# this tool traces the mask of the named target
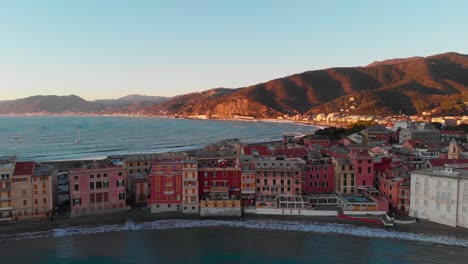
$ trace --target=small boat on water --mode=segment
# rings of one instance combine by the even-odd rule
[[[78,136],[77,140],[74,141],[74,144],[79,144],[81,141],[80,133],[81,132],[77,131]]]

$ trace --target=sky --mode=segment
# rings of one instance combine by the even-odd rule
[[[0,101],[36,95],[66,95],[75,94],[89,100],[119,97],[134,93],[159,96],[171,96],[219,87],[238,88],[301,72],[339,66],[364,66],[376,60],[405,57],[430,55],[452,51],[468,55],[468,1],[399,0],[385,1],[344,0],[340,1],[258,0],[237,1],[123,0],[2,0],[0,4]]]

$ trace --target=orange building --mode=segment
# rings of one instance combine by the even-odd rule
[[[57,177],[57,170],[51,166],[38,164],[33,161],[28,161],[24,162],[16,162],[15,166],[14,173],[11,179],[11,194],[14,219],[35,218],[49,217],[53,212],[55,204],[56,191],[55,180]]]

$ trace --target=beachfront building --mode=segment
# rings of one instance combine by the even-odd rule
[[[11,181],[11,194],[14,219],[39,218],[43,218],[51,216],[55,205],[56,193],[56,185],[57,173],[56,169],[50,166],[46,165],[37,164],[33,161],[27,161],[23,162],[16,162],[14,172]]]
[[[114,210],[121,210],[126,208],[125,169],[124,167],[105,162],[94,162],[87,166],[69,169],[70,184],[71,216],[73,217],[90,214],[113,211]]]
[[[241,202],[242,206],[255,206],[255,171],[254,160],[252,156],[248,156],[240,155],[237,160],[237,165],[241,170]]]
[[[304,178],[302,180],[302,189],[303,195],[316,194],[322,194],[333,193],[335,188],[334,167],[330,159],[311,159],[306,161],[304,174]]]
[[[335,190],[336,193],[340,193],[344,194],[355,193],[355,179],[354,168],[352,162],[347,158],[331,158],[334,165]]]
[[[13,219],[13,212],[11,192],[11,179],[14,172],[15,165],[16,161],[16,156],[7,156],[5,157],[0,157],[0,221],[8,221]]]
[[[151,213],[157,213],[171,211],[181,211],[182,197],[182,162],[177,160],[164,160],[160,161],[155,161],[152,165],[149,177],[150,187],[150,197],[148,201],[148,205],[151,209]]]
[[[468,228],[468,170],[466,170],[468,164],[461,164],[459,165],[449,165],[415,171],[411,172],[410,216],[450,226],[459,226]]]
[[[193,160],[183,160],[182,163],[183,182],[182,203],[182,213],[199,213],[199,197],[198,174],[198,166],[197,161]]]
[[[264,157],[260,156],[254,158],[256,186],[256,208],[277,208],[278,204],[278,198],[280,195],[284,197],[288,196],[293,197],[302,195],[302,187],[303,169],[305,166],[305,161],[299,158],[271,157]]]
[[[128,200],[130,204],[135,205],[146,205],[147,201],[149,197],[149,183],[148,174],[146,173],[138,173],[134,174],[131,174],[133,175],[127,177],[128,195]]]
[[[201,199],[215,196],[224,197],[226,191],[228,192],[227,197],[232,198],[240,198],[241,174],[241,170],[236,163],[237,156],[232,150],[225,150],[223,151],[211,151],[197,152],[196,155],[198,167],[199,195]]]

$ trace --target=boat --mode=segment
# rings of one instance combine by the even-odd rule
[[[77,140],[74,141],[74,144],[79,144],[81,140],[80,133],[81,132],[77,131],[78,136]]]

